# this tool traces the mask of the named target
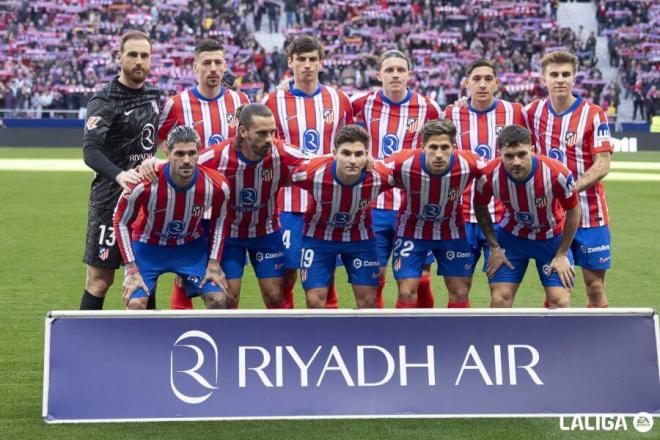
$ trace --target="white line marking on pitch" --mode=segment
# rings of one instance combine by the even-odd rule
[[[611,169],[617,169],[644,170],[660,170],[660,162],[637,162],[613,161],[611,164]]]

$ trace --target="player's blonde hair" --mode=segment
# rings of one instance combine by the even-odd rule
[[[412,69],[411,68],[411,63],[409,58],[402,52],[398,50],[392,49],[394,50],[388,50],[381,54],[378,59],[377,66],[377,70],[380,71],[383,63],[386,59],[393,58],[397,58],[402,59],[406,61],[408,70]]]
[[[119,54],[122,54],[124,49],[125,43],[130,40],[144,39],[148,42],[150,47],[153,45],[149,37],[146,33],[136,30],[129,30],[123,34],[120,38]]]
[[[554,51],[545,54],[540,61],[543,74],[546,68],[549,64],[570,64],[573,68],[573,73],[576,73],[578,65],[578,61],[577,57],[573,54],[569,52],[565,51]]]

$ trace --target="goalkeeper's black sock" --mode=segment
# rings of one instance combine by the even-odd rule
[[[103,308],[104,298],[95,296],[86,290],[85,290],[81,300],[80,306],[80,310],[102,310]]]
[[[149,295],[148,298],[146,309],[151,310],[155,310],[156,308],[156,303],[155,296],[153,293]]]

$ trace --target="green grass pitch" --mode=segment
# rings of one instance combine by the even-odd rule
[[[659,427],[647,434],[637,434],[628,418],[629,432],[566,432],[560,430],[558,419],[450,419],[279,421],[250,421],[60,425],[47,426],[41,419],[44,319],[47,310],[77,309],[84,284],[84,266],[81,262],[87,213],[87,198],[92,174],[80,172],[50,172],[0,171],[0,198],[3,204],[0,213],[0,347],[0,439],[47,438],[264,438],[351,438],[480,438],[484,439],[565,438],[658,438]],[[656,261],[659,249],[660,181],[619,182],[606,182],[613,241],[613,268],[607,279],[611,307],[660,307]],[[81,158],[80,149],[0,149],[0,160],[8,158]],[[542,301],[541,288],[534,270],[530,270],[514,302],[517,307],[538,307]],[[252,271],[248,269],[243,286],[241,308],[263,308]],[[486,307],[489,303],[486,284],[482,276],[476,275],[471,295],[473,307]],[[348,307],[354,305],[344,271],[339,269],[337,284],[342,305]],[[616,154],[616,161],[660,161],[660,153]],[[121,309],[119,273],[106,301],[106,309]],[[437,307],[446,305],[446,290],[437,276],[433,281]],[[586,299],[579,282],[572,301],[574,306],[584,306]],[[386,292],[386,305],[394,305],[395,291],[391,279]],[[161,294],[158,305],[163,308],[168,302],[167,295]],[[297,293],[297,307],[304,307],[301,289]],[[169,287],[171,277],[167,277],[159,284]]]

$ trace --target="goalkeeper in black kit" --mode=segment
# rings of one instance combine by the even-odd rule
[[[155,138],[159,117],[159,95],[157,89],[145,80],[148,74],[151,60],[151,41],[147,35],[138,31],[128,31],[121,37],[118,58],[121,68],[119,76],[99,90],[89,101],[83,141],[84,162],[96,172],[91,187],[85,253],[83,261],[87,266],[85,289],[80,306],[81,310],[102,310],[105,296],[114,279],[115,270],[120,267],[121,257],[116,241],[113,225],[113,212],[122,191],[139,182],[142,178],[136,167],[146,158],[156,154]]]

